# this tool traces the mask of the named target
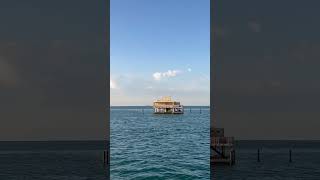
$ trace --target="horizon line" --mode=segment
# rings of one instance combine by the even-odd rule
[[[131,106],[133,106],[131,107],[136,106],[134,107],[139,106],[152,106],[154,105],[110,105],[110,107],[121,107],[124,106],[122,107],[128,106],[126,107]],[[189,106],[206,106],[210,107],[210,105],[183,105],[184,107]]]

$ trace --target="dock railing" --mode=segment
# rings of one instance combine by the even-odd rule
[[[183,106],[181,105],[154,105],[155,108],[183,108]]]
[[[211,146],[233,146],[234,144],[234,137],[212,137],[211,140]]]

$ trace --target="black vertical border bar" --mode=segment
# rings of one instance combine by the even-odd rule
[[[216,60],[214,54],[214,26],[213,28],[214,22],[214,0],[210,0],[210,150],[210,155],[209,159],[210,165],[210,177],[212,180],[214,176],[213,173],[214,173],[213,166],[211,162],[211,137],[212,139],[214,135],[212,130],[215,128],[216,118],[215,104],[216,96],[216,88],[215,84],[216,80]]]
[[[106,138],[105,136],[106,141],[106,145],[105,147],[107,151],[107,155],[106,174],[108,180],[110,179],[110,0],[104,0],[106,5],[106,12],[105,16],[106,22],[105,26],[106,30],[105,29],[106,37],[105,43],[106,61],[106,68],[105,66],[106,72],[105,70],[106,78],[106,82],[105,80],[106,86],[106,101],[105,105],[106,123]]]

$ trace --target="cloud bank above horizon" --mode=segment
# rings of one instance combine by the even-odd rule
[[[151,105],[154,100],[167,95],[171,96],[175,99],[180,100],[183,104],[188,105],[210,105],[210,79],[204,78],[202,74],[191,73],[191,67],[185,70],[187,71],[177,70],[169,70],[162,72],[156,72],[147,77],[143,76],[138,76],[134,74],[128,75],[112,75],[110,80],[111,106],[139,105]]]

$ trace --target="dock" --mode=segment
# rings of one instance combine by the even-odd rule
[[[211,131],[211,136],[210,149],[211,151],[210,162],[214,164],[225,164],[234,165],[235,163],[235,154],[234,141],[234,137],[225,137],[224,134],[224,129],[222,128],[213,128]]]

